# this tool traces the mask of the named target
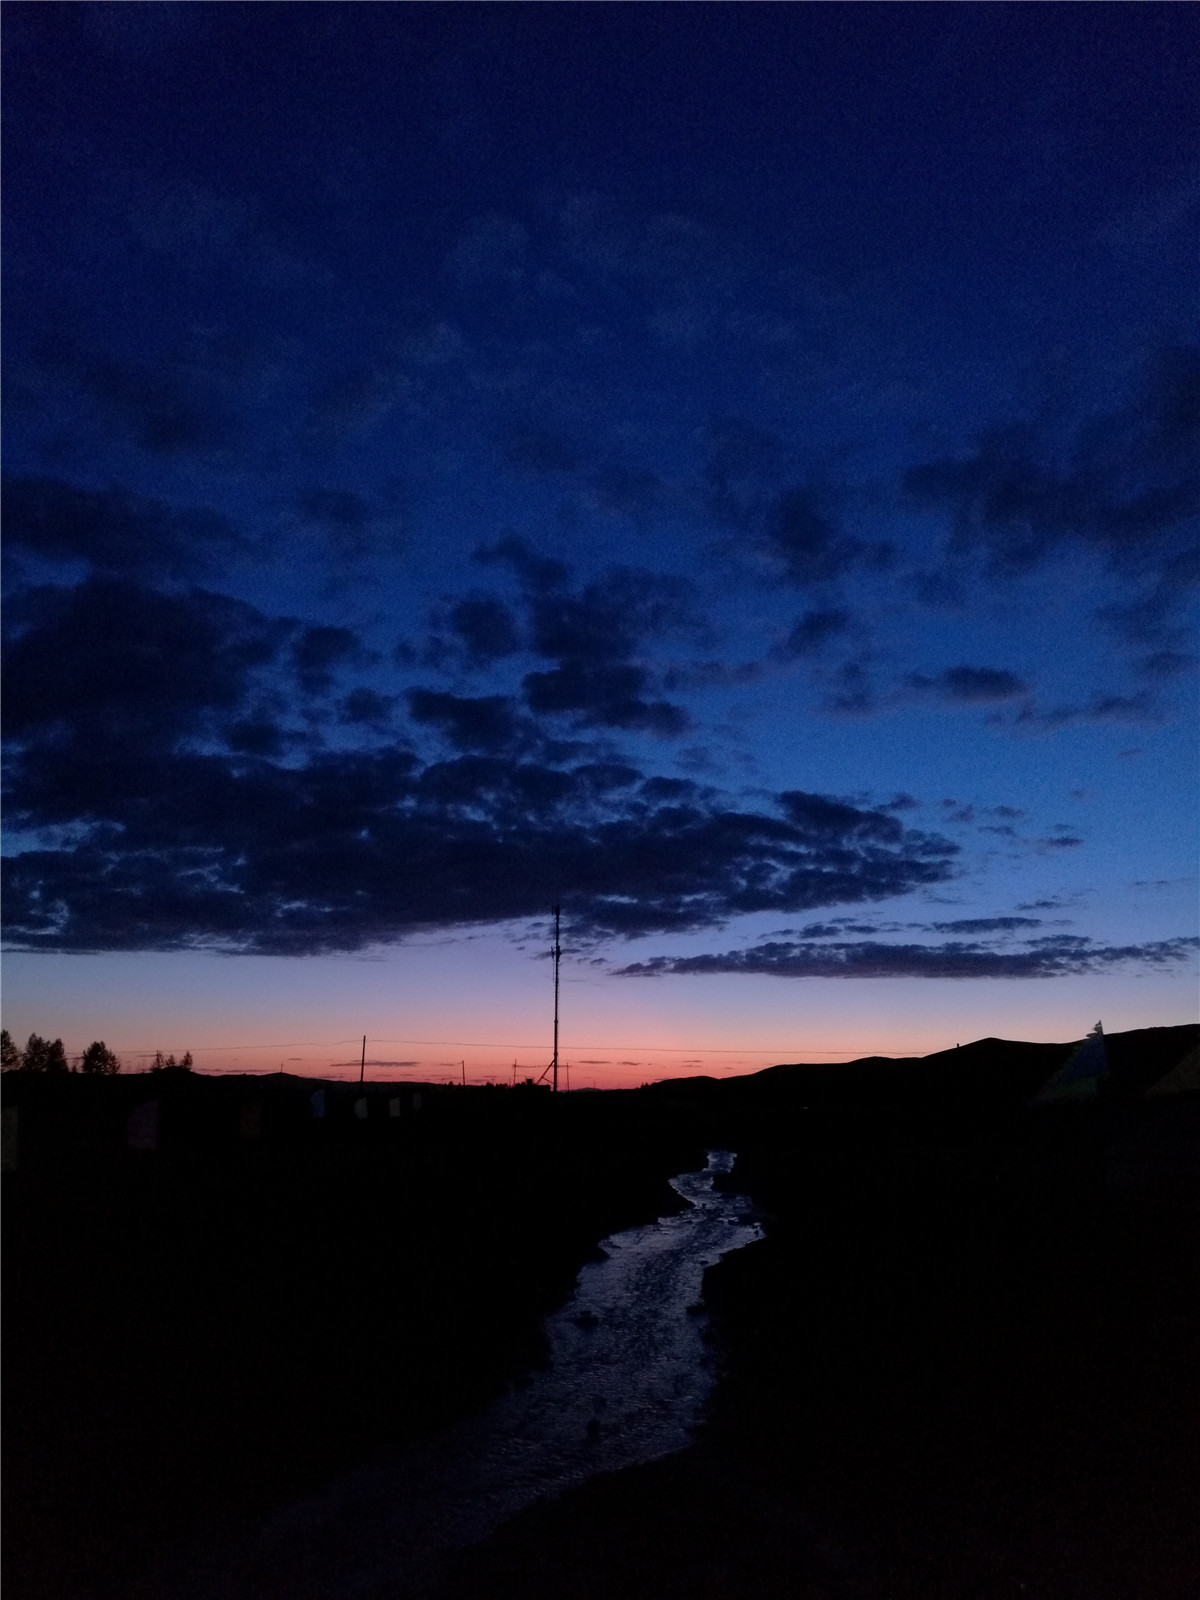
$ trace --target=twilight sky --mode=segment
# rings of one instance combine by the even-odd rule
[[[987,1033],[1046,1039],[1196,1016],[1197,849],[1196,588],[1200,460],[1195,240],[1200,206],[1200,11],[1190,6],[29,5],[5,8],[4,1022],[82,1046],[99,1035],[124,1054],[191,1047],[201,1066],[323,1069],[367,1051],[378,1077],[540,1070],[549,1056],[548,907],[564,906],[563,1049],[581,1083],[940,1047]]]

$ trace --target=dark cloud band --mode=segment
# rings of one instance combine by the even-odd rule
[[[1118,966],[1164,967],[1185,961],[1200,945],[1200,938],[1184,937],[1129,946],[1105,946],[1076,935],[1040,939],[1019,950],[997,950],[978,943],[951,942],[938,945],[894,944],[866,941],[812,947],[795,943],[771,942],[743,951],[687,957],[657,957],[619,969],[619,975],[643,977],[670,975],[755,974],[784,978],[891,978],[992,979],[1047,978],[1097,973]]]
[[[25,829],[67,829],[69,843],[10,856],[5,863],[5,925],[10,945],[28,949],[162,949],[200,947],[297,954],[360,948],[423,928],[498,921],[538,914],[561,897],[577,937],[627,936],[711,927],[744,912],[800,910],[891,897],[951,877],[956,847],[938,836],[904,829],[891,817],[796,792],[780,797],[778,807],[747,812],[685,780],[645,779],[627,766],[584,763],[571,768],[469,755],[424,766],[403,749],[321,755],[296,768],[244,755],[110,755],[49,744],[27,748],[10,777],[9,818]]]

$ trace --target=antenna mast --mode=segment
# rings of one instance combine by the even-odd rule
[[[554,1023],[552,1060],[537,1079],[538,1084],[542,1083],[547,1076],[552,1074],[552,1089],[555,1094],[558,1090],[558,1043],[559,1021],[558,1009],[559,995],[559,965],[561,956],[560,933],[560,907],[557,903],[553,908],[554,916],[554,942],[552,951],[554,976]]]
[[[557,903],[554,908],[554,931],[553,964],[554,972],[554,1021],[553,1028],[552,1089],[554,1093],[558,1093],[558,1043],[559,1021],[559,966],[561,954],[560,937],[560,907]]]

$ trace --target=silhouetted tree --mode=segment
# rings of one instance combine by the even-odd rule
[[[0,1071],[8,1072],[21,1069],[23,1062],[22,1052],[12,1039],[7,1029],[0,1029]]]
[[[154,1061],[150,1069],[151,1072],[176,1071],[191,1071],[193,1066],[193,1059],[190,1051],[185,1052],[178,1062],[172,1054],[164,1058],[161,1050],[156,1052]]]
[[[121,1071],[121,1061],[106,1045],[103,1041],[94,1041],[84,1052],[80,1061],[80,1071],[86,1074],[115,1075]]]
[[[23,1054],[22,1071],[55,1074],[68,1072],[69,1068],[62,1040],[49,1041],[36,1034],[30,1034]]]

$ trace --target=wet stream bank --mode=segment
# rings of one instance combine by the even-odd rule
[[[546,1355],[545,1311],[562,1303],[601,1238],[687,1207],[667,1176],[703,1165],[705,1147],[689,1118],[637,1091],[591,1096],[423,1085],[420,1102],[391,1115],[392,1088],[367,1086],[368,1117],[357,1114],[357,1085],[325,1084],[325,1117],[311,1116],[312,1080],[212,1078],[187,1073],[161,1079],[4,1076],[4,1107],[20,1116],[19,1171],[4,1173],[4,1587],[14,1600],[124,1600],[153,1593],[148,1575],[182,1549],[213,1550],[364,1463],[476,1415]],[[156,1151],[130,1150],[125,1142],[126,1115],[153,1090],[160,1110]]]
[[[724,1255],[762,1237],[746,1199],[717,1192],[713,1179],[733,1166],[730,1152],[712,1151],[706,1168],[671,1180],[687,1209],[604,1239],[599,1259],[583,1267],[570,1300],[546,1319],[547,1363],[474,1417],[347,1476],[279,1512],[221,1557],[164,1576],[159,1594],[205,1600],[217,1595],[245,1600],[388,1596],[395,1600],[431,1594],[446,1577],[446,1560],[527,1507],[597,1476],[681,1450],[688,1443],[712,1384],[714,1359],[701,1297],[704,1272]]]

